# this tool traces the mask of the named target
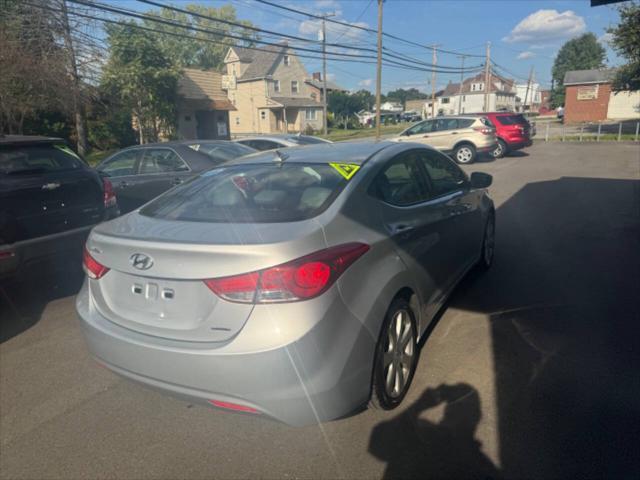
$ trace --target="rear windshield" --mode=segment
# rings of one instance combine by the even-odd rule
[[[494,118],[502,125],[519,125],[528,124],[528,123],[524,116],[519,114],[512,115],[498,115]]]
[[[206,154],[215,160],[223,162],[235,159],[258,151],[244,144],[228,142],[230,143],[198,143],[189,145],[192,149]]]
[[[36,174],[75,169],[82,168],[82,161],[65,145],[50,145],[20,145],[4,146],[0,147],[0,174],[11,175],[19,175]]]
[[[296,137],[291,137],[287,139],[293,143],[300,145],[307,145],[316,144],[327,143],[327,142],[321,139],[315,137],[309,136],[294,136]]]
[[[333,201],[344,187],[347,181],[340,172],[328,164],[303,164],[299,163],[285,164],[270,163],[268,164],[243,164],[216,168],[176,188],[153,201],[140,211],[142,215],[171,220],[224,223],[273,223],[299,221],[314,217],[324,211]]]

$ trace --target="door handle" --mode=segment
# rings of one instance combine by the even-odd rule
[[[429,138],[429,135],[423,135],[422,139],[423,138]]]
[[[388,224],[387,226],[389,230],[392,235],[397,234],[405,234],[411,232],[414,228],[414,226],[409,224],[397,223],[399,224]]]
[[[41,188],[43,190],[47,190],[51,191],[56,189],[60,187],[62,185],[58,182],[52,182],[44,184],[43,184]]]
[[[454,135],[460,133],[456,131],[453,132],[451,132],[451,135]]]

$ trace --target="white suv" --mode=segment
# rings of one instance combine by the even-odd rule
[[[452,116],[450,117],[441,117],[420,122],[408,128],[391,140],[401,142],[416,142],[426,144],[452,156],[454,160],[461,164],[472,164],[478,153],[490,152],[494,150],[497,144],[497,140],[494,127],[489,120],[484,117],[470,116]]]

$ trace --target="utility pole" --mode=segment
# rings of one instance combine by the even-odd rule
[[[435,116],[435,98],[436,82],[437,78],[435,69],[437,62],[437,48],[441,44],[435,44],[431,45],[433,50],[432,57],[432,75],[431,79],[432,93],[431,97],[432,109],[432,118],[436,117]]]
[[[326,136],[328,132],[327,105],[327,95],[326,80],[327,76],[326,67],[326,18],[333,16],[335,16],[335,12],[330,14],[326,14],[322,16],[322,46],[323,60],[322,83],[323,113],[323,132]]]
[[[530,72],[527,84],[526,91],[523,104],[523,114],[526,110],[527,100],[529,95],[529,91],[531,87],[534,69],[533,65],[530,70]],[[532,94],[533,96],[533,91]]]
[[[487,42],[486,51],[485,79],[485,90],[484,109],[485,113],[489,111],[490,103],[490,90],[491,76],[491,72],[490,61],[491,63],[490,54],[491,42]]]
[[[383,0],[378,0],[378,20],[377,43],[377,64],[376,87],[376,140],[380,140],[381,116],[381,85],[382,63],[382,28],[383,6]]]
[[[467,55],[460,55],[457,57],[461,58],[461,67],[460,82],[459,89],[458,110],[458,115],[462,114],[461,113],[462,96],[463,92],[464,72],[464,64],[466,56]]]

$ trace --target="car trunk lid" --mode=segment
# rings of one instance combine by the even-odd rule
[[[288,224],[240,224],[175,221],[156,219],[134,213],[94,230],[87,243],[88,251],[97,261],[111,270],[98,280],[90,280],[90,289],[97,310],[110,320],[126,328],[158,337],[195,342],[222,342],[230,339],[241,330],[253,309],[253,305],[230,302],[217,297],[204,283],[205,279],[222,277],[254,271],[273,266],[326,247],[322,229],[316,221],[310,220]]]

